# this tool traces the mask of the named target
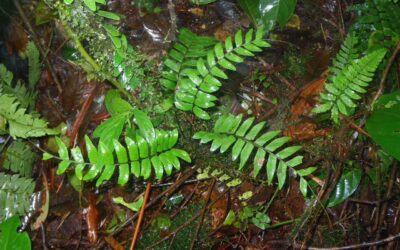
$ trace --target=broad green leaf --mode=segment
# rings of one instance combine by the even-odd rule
[[[142,111],[138,109],[134,109],[133,111],[135,119],[134,121],[138,126],[141,132],[144,136],[147,141],[151,141],[155,140],[155,130],[153,125],[150,119],[147,115],[147,114]]]
[[[60,159],[65,160],[69,160],[69,152],[66,145],[65,144],[59,137],[56,137],[55,140],[58,147],[58,154]]]
[[[47,152],[44,152],[42,158],[42,160],[48,160],[53,158],[54,156],[51,154]]]
[[[118,140],[120,136],[121,135],[125,124],[127,120],[127,116],[124,114],[120,114],[113,116],[98,126],[93,133],[93,138],[100,138],[100,141],[104,143],[108,148],[110,150],[112,150],[113,146],[113,140]]]
[[[282,27],[288,22],[292,15],[296,6],[297,0],[238,0],[239,4],[247,15],[248,15],[257,26],[264,26],[265,29],[270,30],[278,22]]]
[[[100,172],[102,170],[103,164],[101,160],[101,157],[99,157],[98,152],[96,148],[93,144],[89,137],[85,134],[85,140],[86,148],[89,160],[89,161],[92,165],[86,174],[83,178],[83,180],[90,180],[95,178]]]
[[[196,107],[195,108],[194,106],[193,111],[196,116],[197,117],[204,120],[209,120],[210,118],[209,114],[205,111],[200,108]]]
[[[18,216],[14,216],[0,223],[0,249],[7,250],[15,249],[22,250],[30,250],[31,248],[31,242],[29,236],[27,232],[19,233],[18,234],[18,230],[21,225],[20,218],[19,220]]]
[[[264,144],[268,142],[281,133],[280,132],[279,130],[275,131],[270,131],[266,133],[265,133],[256,140],[255,143],[260,146],[264,146]]]
[[[121,19],[120,16],[114,13],[106,11],[100,10],[97,13],[98,15],[112,20],[119,21]]]
[[[88,8],[92,11],[94,11],[92,12],[96,11],[96,4],[95,0],[83,0],[83,1]]]
[[[79,147],[76,147],[71,150],[71,154],[74,160],[76,165],[75,168],[75,173],[76,177],[80,180],[82,180],[83,176],[82,170],[83,172],[85,165],[85,164],[83,156]]]
[[[395,91],[393,93],[381,96],[376,103],[374,110],[372,114],[367,121],[366,126],[367,131],[371,136],[374,141],[386,152],[398,160],[400,160],[400,91]]]
[[[133,111],[133,107],[126,101],[122,99],[118,91],[114,90],[109,90],[111,91],[108,91],[105,97],[105,104],[108,112],[113,116],[121,114],[128,114],[128,113]]]
[[[333,207],[340,204],[341,203],[351,196],[356,190],[357,189],[361,179],[361,174],[362,174],[361,170],[357,169],[355,169],[344,174],[339,181],[336,186],[329,199],[327,207]]]
[[[265,149],[272,152],[284,145],[284,144],[290,140],[290,138],[288,137],[281,137],[276,139],[275,139],[266,146],[265,145]]]

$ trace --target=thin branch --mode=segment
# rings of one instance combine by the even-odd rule
[[[148,200],[151,188],[151,181],[148,181],[145,192],[144,199],[140,212],[135,229],[130,247],[130,250],[134,250],[139,235],[141,223],[143,219],[144,215],[145,207],[146,209],[146,204]]]

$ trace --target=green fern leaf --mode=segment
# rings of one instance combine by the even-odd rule
[[[4,94],[9,94],[15,96],[20,104],[20,107],[28,109],[28,108],[33,109],[36,98],[36,94],[32,91],[30,91],[19,81],[15,84],[12,83],[13,79],[13,75],[11,71],[8,71],[6,67],[2,64],[0,64],[0,92]]]
[[[357,48],[358,40],[357,36],[354,35],[354,33],[349,33],[341,46],[341,48],[333,60],[332,65],[329,69],[330,72],[329,79],[332,79],[332,77],[337,76],[340,72],[342,70],[350,64],[356,59],[359,58],[359,53]]]
[[[25,108],[19,108],[20,104],[16,100],[16,98],[10,95],[2,94],[4,95],[0,95],[0,116],[7,120],[8,125],[9,129],[9,133],[13,138],[17,138],[40,137],[46,135],[53,135],[59,133],[54,130],[47,127],[47,122],[44,120],[27,113]]]
[[[233,161],[240,159],[239,169],[242,169],[251,158],[253,159],[253,173],[256,178],[265,165],[268,183],[272,183],[273,179],[277,176],[278,182],[278,188],[281,189],[286,181],[287,171],[288,167],[293,168],[299,166],[302,162],[302,156],[295,156],[302,147],[296,146],[286,146],[290,139],[287,137],[279,137],[280,131],[271,131],[264,133],[262,131],[265,127],[265,122],[254,124],[254,118],[248,118],[242,122],[242,115],[236,116],[230,115],[220,117],[215,124],[212,132],[201,131],[196,133],[193,138],[199,139],[201,143],[207,143],[212,142],[210,151],[215,151],[220,149],[221,154],[231,148]]]
[[[30,197],[33,192],[35,187],[35,183],[29,178],[21,177],[18,175],[7,175],[3,173],[0,173],[0,222],[15,215],[23,216],[28,210],[30,205]]]
[[[360,95],[366,92],[366,88],[373,79],[374,74],[376,70],[386,53],[386,49],[379,49],[370,53],[358,60],[354,60],[334,76],[331,78],[330,82],[325,85],[325,91],[320,96],[321,100],[321,104],[312,111],[316,113],[321,113],[329,111],[331,112],[331,117],[335,123],[339,123],[339,115],[342,114],[348,116],[352,114],[357,106],[356,103],[361,97]]]
[[[103,142],[99,142],[98,148],[95,147],[89,137],[85,136],[86,150],[88,154],[87,163],[82,155],[79,148],[75,148],[71,149],[72,161],[69,156],[69,151],[64,143],[59,139],[56,140],[59,147],[58,155],[61,161],[56,174],[63,174],[67,169],[70,164],[74,164],[76,176],[80,179],[86,181],[97,179],[96,186],[100,186],[103,182],[111,179],[117,167],[119,172],[118,181],[118,185],[126,185],[132,173],[136,177],[143,177],[145,180],[149,178],[153,169],[157,179],[161,180],[165,174],[171,175],[173,168],[180,170],[180,160],[192,162],[187,152],[174,147],[178,140],[178,130],[168,131],[154,129],[154,135],[150,132],[145,133],[140,130],[133,137],[125,136],[125,145],[114,139],[112,149],[108,148]],[[136,119],[141,116],[135,113]],[[141,125],[141,129],[148,128],[145,126]]]
[[[30,41],[27,45],[27,50],[29,69],[28,76],[28,80],[30,89],[33,89],[38,81],[39,81],[41,73],[41,65],[39,59],[39,52],[34,43]]]
[[[14,141],[7,149],[5,155],[3,166],[4,169],[10,170],[24,177],[31,177],[32,173],[32,168],[34,163],[36,159],[36,154],[32,150],[30,146],[25,143],[21,141]]]
[[[262,40],[263,32],[260,28],[254,35],[253,30],[249,30],[243,38],[242,30],[236,33],[234,39],[234,46],[231,38],[229,38],[223,43],[217,43],[214,48],[208,51],[206,59],[201,58],[197,59],[196,68],[184,69],[185,75],[178,83],[175,90],[175,106],[184,111],[192,111],[198,118],[206,120],[210,118],[209,114],[204,110],[215,106],[216,98],[212,93],[218,91],[222,84],[219,79],[227,79],[228,77],[223,70],[236,70],[235,64],[243,61],[245,56],[254,56],[253,53],[261,51],[261,47],[269,47],[269,44]]]
[[[161,72],[162,78],[160,81],[162,85],[166,88],[170,90],[174,90],[177,84],[183,76],[187,75],[186,71],[195,70],[197,66],[197,59],[206,56],[210,48],[215,45],[217,41],[213,37],[199,36],[185,28],[181,28],[177,40],[173,45],[163,63],[164,67],[163,71]]]

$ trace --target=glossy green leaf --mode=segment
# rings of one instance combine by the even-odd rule
[[[357,189],[360,182],[362,173],[360,169],[356,169],[348,172],[343,175],[335,187],[329,199],[327,207],[333,207],[340,204],[341,203],[351,196],[356,190]]]
[[[114,13],[106,11],[100,10],[96,13],[100,16],[113,20],[117,21],[121,20],[120,16]]]
[[[242,169],[245,165],[249,158],[251,153],[254,148],[254,145],[251,143],[246,143],[246,144],[241,152],[240,157],[240,162],[239,169]]]
[[[29,236],[27,232],[19,233],[18,234],[18,230],[21,225],[20,218],[19,220],[18,216],[14,216],[0,223],[0,249],[7,250],[15,249],[22,250],[30,250],[31,248],[31,242]]]
[[[83,172],[85,165],[85,164],[83,156],[79,147],[76,147],[71,150],[71,154],[75,162],[75,173],[76,177],[80,180],[82,180],[83,176],[82,170]]]
[[[96,4],[95,0],[83,0],[83,1],[88,8],[92,11],[94,11],[92,12],[96,11]]]
[[[264,165],[265,161],[266,151],[261,148],[259,148],[255,156],[253,166],[254,164],[254,177],[257,177],[260,171]]]
[[[279,161],[277,172],[278,184],[278,188],[281,189],[282,189],[285,183],[287,174],[287,166],[283,161]]]

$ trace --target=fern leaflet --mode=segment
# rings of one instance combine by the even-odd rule
[[[339,74],[341,70],[342,70],[349,65],[356,59],[359,58],[359,53],[357,47],[356,47],[358,43],[358,38],[353,34],[355,33],[349,33],[346,38],[341,47],[339,51],[334,58],[332,63],[332,67],[329,68],[330,74],[328,77],[331,81],[331,79]]]
[[[193,138],[200,139],[200,143],[205,143],[212,142],[210,150],[215,151],[219,149],[221,153],[226,152],[232,145],[232,161],[239,159],[239,169],[242,169],[255,150],[253,161],[253,170],[255,178],[259,173],[265,164],[268,183],[272,183],[275,176],[277,176],[278,182],[278,188],[281,189],[285,183],[287,175],[287,171],[288,167],[293,168],[302,164],[303,156],[296,156],[296,153],[302,148],[299,146],[286,146],[290,139],[289,137],[279,137],[280,131],[271,131],[259,134],[265,127],[265,122],[261,122],[257,124],[253,125],[255,118],[248,118],[242,122],[242,115],[236,116],[231,115],[219,117],[214,126],[213,132],[201,131],[196,133]]]
[[[253,52],[260,52],[262,47],[270,47],[268,43],[262,40],[263,30],[259,29],[254,36],[253,30],[249,30],[243,39],[242,31],[236,32],[233,42],[231,37],[227,38],[225,43],[217,43],[212,50],[208,51],[206,59],[199,58],[196,63],[196,69],[184,69],[187,76],[183,78],[179,81],[175,91],[175,106],[184,111],[192,111],[198,118],[206,120],[210,118],[209,114],[204,110],[215,106],[216,97],[212,93],[218,91],[222,84],[218,78],[224,79],[228,78],[223,69],[236,70],[235,63],[240,63],[244,61],[243,57],[254,56]]]
[[[36,154],[34,153],[29,145],[21,141],[14,141],[7,149],[5,155],[4,163],[3,164],[3,168],[10,170],[24,177],[31,177],[32,173],[32,168],[34,163],[36,159]]]
[[[47,123],[46,121],[35,116],[27,113],[25,108],[20,108],[20,103],[13,96],[6,94],[0,94],[0,117],[6,120],[8,124],[8,132],[13,138],[17,138],[40,137],[46,135],[53,135],[59,133],[54,130],[47,127]],[[5,130],[5,128],[0,128],[0,129]]]
[[[0,173],[0,222],[14,215],[24,215],[28,211],[30,204],[30,197],[33,192],[35,187],[35,183],[29,178],[21,177],[17,175],[7,175],[3,173]]]
[[[358,60],[353,60],[351,64],[342,69],[337,75],[331,78],[329,83],[325,84],[325,91],[320,94],[321,104],[312,110],[316,113],[321,113],[329,111],[331,112],[331,117],[335,123],[339,123],[339,113],[348,116],[352,114],[357,106],[356,102],[361,99],[360,95],[366,92],[366,88],[373,79],[376,70],[386,53],[386,49],[381,48],[370,53]]]
[[[6,67],[2,64],[0,64],[0,92],[4,94],[9,94],[15,96],[20,104],[22,108],[28,108],[33,109],[36,97],[36,93],[30,91],[19,81],[18,80],[14,87],[13,84],[13,74],[10,70],[9,72]]]
[[[161,84],[166,88],[170,90],[175,90],[177,83],[180,81],[181,77],[185,75],[185,69],[196,69],[196,65],[197,59],[201,57],[205,57],[210,48],[215,45],[217,41],[211,37],[199,36],[195,34],[186,28],[182,28],[179,33],[177,41],[173,45],[169,52],[167,58],[163,61],[164,68],[161,74],[162,74]]]

